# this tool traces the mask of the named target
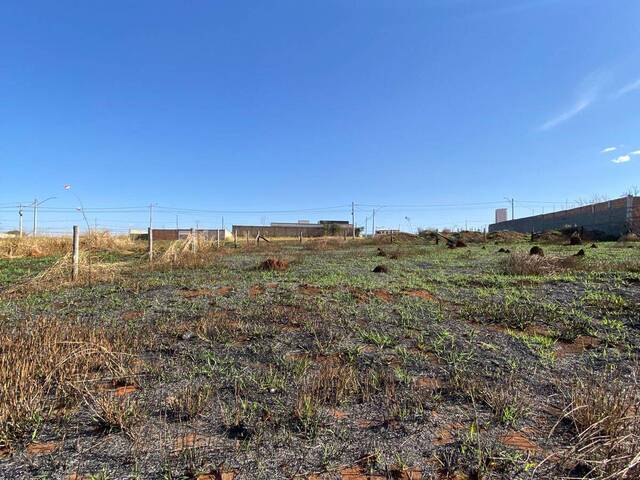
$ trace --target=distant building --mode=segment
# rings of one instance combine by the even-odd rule
[[[266,237],[290,237],[295,238],[301,235],[305,238],[329,236],[351,236],[353,230],[352,226],[348,221],[336,220],[321,220],[317,223],[311,223],[307,220],[301,220],[297,222],[272,222],[269,226],[247,225],[233,225],[232,229],[233,235],[239,238],[243,238],[247,236],[253,238],[260,234]],[[360,228],[356,227],[355,232],[356,236],[360,235]]]
[[[525,233],[546,231],[550,230],[573,229],[591,233],[598,237],[615,239],[627,233],[632,233],[640,234],[640,197],[630,195],[619,199],[596,203],[575,208],[500,222],[489,225],[489,232],[504,231],[513,231]]]
[[[504,222],[508,220],[507,212],[507,208],[499,208],[495,210],[495,223],[497,223]]]
[[[375,235],[384,235],[399,234],[401,230],[397,229],[378,229],[375,231]]]

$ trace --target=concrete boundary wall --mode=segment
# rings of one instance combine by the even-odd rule
[[[618,199],[551,213],[527,217],[496,223],[489,225],[489,232],[503,231],[505,230],[525,233],[568,228],[582,229],[586,231],[599,233],[606,236],[617,237],[630,232],[640,233],[640,197],[629,196]]]

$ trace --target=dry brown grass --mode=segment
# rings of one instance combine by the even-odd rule
[[[43,257],[60,255],[64,255],[71,250],[71,239],[62,237],[26,237],[20,238],[16,237],[14,238],[6,238],[0,239],[0,258],[5,258],[9,259],[27,257]]]
[[[566,404],[564,418],[570,419],[576,433],[573,442],[573,447],[566,451],[564,455],[566,461],[571,464],[577,463],[589,471],[588,478],[613,479],[635,479],[640,477],[640,384],[638,377],[640,370],[636,365],[632,385],[625,385],[615,373],[609,375],[597,374],[586,380],[579,380],[564,390]]]
[[[16,237],[0,239],[0,258],[9,258],[62,256],[71,252],[72,244],[70,237]],[[106,231],[93,231],[81,235],[81,251],[105,251],[121,253],[130,253],[144,250],[145,242],[136,242],[125,235],[115,236]]]
[[[175,420],[183,421],[195,418],[203,413],[209,405],[213,395],[213,389],[212,385],[206,384],[197,385],[191,384],[182,390],[176,392],[168,397],[165,404],[167,413]]]
[[[167,248],[160,254],[154,255],[154,266],[157,267],[167,266],[175,268],[194,268],[209,265],[218,257],[229,253],[221,241],[220,247],[215,240],[207,240],[197,235],[189,235],[184,239],[178,240],[171,242]]]
[[[134,429],[141,421],[143,416],[143,409],[139,401],[128,396],[119,396],[109,393],[105,394],[93,395],[88,394],[86,400],[93,417],[99,428],[107,432],[122,432],[131,438],[133,437]]]
[[[26,321],[18,326],[0,325],[0,445],[10,443],[21,434],[34,430],[57,409],[76,403],[86,389],[100,381],[105,382],[121,381],[136,373],[134,353],[137,346],[136,337],[121,329],[106,330],[64,323],[54,318],[40,318],[33,321]]]
[[[544,275],[558,273],[574,269],[578,266],[579,260],[575,256],[565,257],[560,257],[532,255],[519,253],[511,253],[503,262],[502,266],[504,274],[515,275]]]
[[[343,238],[333,237],[321,237],[303,241],[303,249],[311,251],[323,251],[339,249],[344,247],[346,242]]]
[[[322,365],[319,370],[308,374],[303,380],[300,392],[300,396],[313,398],[314,402],[325,403],[333,405],[338,405],[345,401],[349,396],[360,391],[360,384],[357,371],[350,365],[341,366],[327,365]]]
[[[71,278],[72,262],[71,254],[64,255],[53,265],[39,274],[13,286],[4,291],[5,294],[21,294],[58,288],[62,286],[71,284],[78,285],[89,285],[101,282],[114,282],[123,277],[123,273],[133,267],[125,262],[98,262],[92,259],[90,253],[80,253],[79,260],[79,276],[74,282]]]
[[[106,251],[124,253],[131,253],[135,251],[142,251],[145,247],[145,242],[140,241],[136,242],[127,235],[114,236],[109,231],[97,231],[93,230],[81,236],[81,244],[79,248],[94,251]]]

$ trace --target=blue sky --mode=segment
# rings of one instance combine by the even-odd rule
[[[2,1],[0,9],[0,231],[17,226],[16,203],[57,196],[41,207],[41,229],[63,229],[82,220],[74,209],[80,197],[92,222],[114,230],[147,225],[146,205],[156,203],[156,225],[185,225],[217,226],[223,213],[227,224],[347,217],[355,200],[359,225],[377,204],[377,226],[481,227],[492,222],[494,208],[508,205],[503,197],[515,197],[518,217],[548,210],[598,194],[615,198],[640,181],[640,3],[636,0],[598,0],[246,1]]]

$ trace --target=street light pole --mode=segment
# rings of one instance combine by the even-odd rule
[[[37,229],[38,211],[38,207],[49,200],[57,198],[58,197],[53,196],[46,198],[46,199],[39,202],[38,203],[37,197],[35,200],[34,198],[33,207],[34,211],[33,216],[33,231],[32,235],[34,238],[37,234]]]

